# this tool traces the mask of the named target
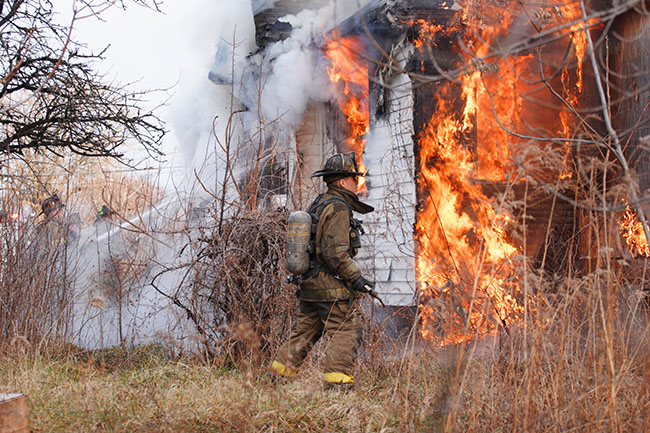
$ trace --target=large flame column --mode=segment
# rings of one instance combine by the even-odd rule
[[[561,1],[533,11],[515,1],[507,8],[480,0],[458,14],[459,27],[443,27],[424,22],[413,22],[419,27],[418,38],[414,41],[419,57],[414,69],[418,76],[440,78],[415,83],[418,202],[415,236],[418,248],[416,262],[423,335],[444,345],[464,341],[516,323],[525,315],[525,299],[518,282],[516,263],[527,254],[507,233],[514,216],[494,197],[486,194],[488,189],[514,190],[517,185],[530,181],[555,182],[571,177],[571,149],[568,141],[574,132],[575,118],[567,104],[575,109],[582,91],[584,40],[576,16],[578,3]],[[512,49],[512,53],[502,47],[518,43],[508,32],[528,30],[533,35],[552,28],[561,29],[552,43],[541,45],[536,50]],[[566,52],[574,53],[574,61],[566,62]],[[495,54],[495,46],[504,50]],[[535,23],[530,16],[539,16]]]

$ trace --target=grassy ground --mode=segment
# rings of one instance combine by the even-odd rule
[[[650,432],[650,358],[647,346],[650,330],[637,324],[634,332],[608,326],[609,334],[569,332],[569,320],[561,320],[557,327],[537,328],[532,332],[511,329],[510,334],[472,346],[454,346],[441,349],[425,348],[399,356],[376,356],[373,360],[367,351],[358,364],[356,390],[352,392],[323,390],[317,355],[309,359],[294,380],[273,383],[260,361],[251,361],[239,368],[226,367],[221,363],[172,356],[160,347],[152,346],[126,350],[58,355],[9,354],[0,360],[0,392],[21,392],[29,395],[31,428],[35,432],[457,432],[572,432]]]
[[[356,392],[323,390],[318,368],[307,365],[294,381],[274,384],[262,369],[231,369],[185,359],[172,359],[159,350],[141,349],[139,353],[104,354],[96,358],[84,356],[49,357],[43,356],[6,356],[0,364],[1,391],[26,393],[29,397],[31,427],[34,432],[226,432],[267,431],[271,432],[322,431],[429,431],[438,429],[442,421],[434,409],[436,393],[429,382],[402,383],[386,371],[360,373]],[[432,375],[437,374],[435,364],[428,364]]]

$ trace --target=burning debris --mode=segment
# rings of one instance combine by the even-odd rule
[[[437,75],[435,54],[439,41],[453,35],[464,44],[463,50],[455,50],[458,57],[442,67],[455,68],[453,79],[436,84],[431,96],[435,110],[430,120],[425,120],[417,141],[419,152],[418,186],[420,203],[416,223],[418,250],[416,261],[420,303],[423,320],[422,334],[443,344],[458,342],[513,324],[522,318],[526,311],[524,296],[518,284],[514,264],[517,255],[526,254],[506,233],[511,216],[502,203],[486,194],[485,183],[499,183],[507,191],[516,183],[537,180],[556,182],[563,176],[570,176],[570,142],[575,120],[573,112],[554,108],[559,98],[577,108],[582,88],[582,65],[585,43],[584,24],[572,24],[578,18],[579,4],[575,2],[560,2],[547,8],[562,13],[548,14],[548,19],[520,22],[530,14],[520,2],[496,5],[491,2],[476,2],[447,27],[418,20],[419,37],[413,42],[421,54],[420,72],[429,76]],[[510,47],[513,29],[531,26],[538,32],[548,32],[568,25],[567,37],[534,50],[514,50]],[[564,152],[559,164],[551,165],[534,156]],[[571,50],[576,54],[571,62],[561,57]]]
[[[634,256],[641,256],[650,257],[650,248],[641,223],[638,219],[636,212],[626,205],[626,209],[620,223],[623,238],[625,239],[626,244],[629,248],[630,253]]]

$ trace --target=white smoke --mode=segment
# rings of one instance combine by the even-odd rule
[[[175,41],[176,49],[170,52],[176,63],[173,67],[177,73],[177,82],[173,89],[173,94],[169,102],[169,118],[171,129],[171,139],[175,141],[180,158],[171,162],[186,174],[184,182],[192,183],[194,169],[201,166],[205,155],[205,150],[213,146],[214,138],[212,131],[214,119],[225,117],[227,110],[221,103],[223,97],[217,88],[207,80],[214,54],[215,41],[225,25],[224,19],[211,0],[201,0],[197,7],[185,8],[181,11],[175,10],[176,15],[175,22],[183,23]],[[180,175],[174,178],[181,179]]]
[[[330,84],[323,67],[319,64],[323,54],[311,45],[314,38],[325,34],[346,18],[366,4],[368,0],[343,2],[335,0],[318,10],[305,10],[295,15],[289,15],[279,19],[283,22],[288,22],[292,27],[291,35],[286,39],[266,47],[264,51],[250,58],[248,62],[235,62],[235,87],[240,89],[238,97],[245,106],[254,113],[261,112],[265,122],[276,121],[295,127],[301,121],[309,100],[323,101],[329,98],[328,90]],[[232,56],[232,44],[226,45],[220,42],[211,72],[211,78],[216,82],[229,83],[228,77],[232,77],[232,61],[228,61],[228,56]],[[243,1],[237,8],[239,13],[233,13],[231,4],[227,5],[231,16],[243,17],[252,12]],[[231,28],[238,25],[231,22]],[[221,42],[225,36],[222,30]],[[247,30],[247,25],[240,25]]]
[[[252,8],[253,14],[256,14],[264,11],[269,9],[273,7],[277,1],[278,0],[253,0],[252,3]]]
[[[240,0],[236,1],[222,1],[216,9],[219,20],[215,23],[220,30],[219,36],[216,42],[216,52],[210,73],[210,79],[217,84],[230,84],[246,67],[246,57],[255,50],[255,28],[251,0]]]
[[[267,134],[276,134],[276,141],[286,143],[286,131],[299,125],[302,120],[309,101],[322,101],[334,98],[323,63],[323,53],[313,45],[314,39],[324,35],[369,1],[365,0],[348,1],[334,0],[318,10],[304,10],[297,14],[283,17],[278,20],[292,25],[290,37],[262,49],[256,45],[254,14],[277,4],[280,0],[224,0],[210,10],[209,16],[218,17],[213,26],[219,30],[219,37],[212,41],[212,65],[204,76],[204,80],[188,90],[181,89],[187,102],[174,110],[174,130],[179,139],[179,147],[186,159],[189,177],[193,177],[196,170],[199,174],[203,184],[214,185],[222,175],[218,174],[223,163],[215,139],[225,143],[224,131],[231,111],[243,109],[247,112],[237,115],[241,143],[259,131],[259,126],[273,124],[274,132],[267,127]],[[234,93],[236,106],[231,106],[230,98]]]
[[[356,0],[350,1],[332,0],[329,4],[317,10],[304,10],[295,15],[289,15],[280,19],[283,21],[289,22],[293,28],[291,36],[288,40],[282,42],[272,47],[272,52],[281,49],[286,49],[287,44],[294,48],[296,43],[303,44],[310,42],[312,38],[323,34],[333,29],[347,18],[367,4],[372,0]]]
[[[271,72],[262,91],[261,108],[263,116],[267,119],[280,119],[291,126],[297,125],[301,120],[309,99],[322,99],[325,95],[316,94],[323,89],[322,77],[317,76],[314,71],[313,56],[310,51],[303,49],[296,49],[283,54],[273,62]]]

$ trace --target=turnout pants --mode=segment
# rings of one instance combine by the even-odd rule
[[[273,368],[278,374],[293,375],[316,342],[325,334],[329,339],[325,345],[324,378],[325,382],[344,383],[353,382],[355,363],[362,336],[362,324],[360,314],[356,307],[357,301],[350,308],[348,300],[334,302],[312,302],[300,301],[296,327],[289,338],[282,346],[279,351]]]

